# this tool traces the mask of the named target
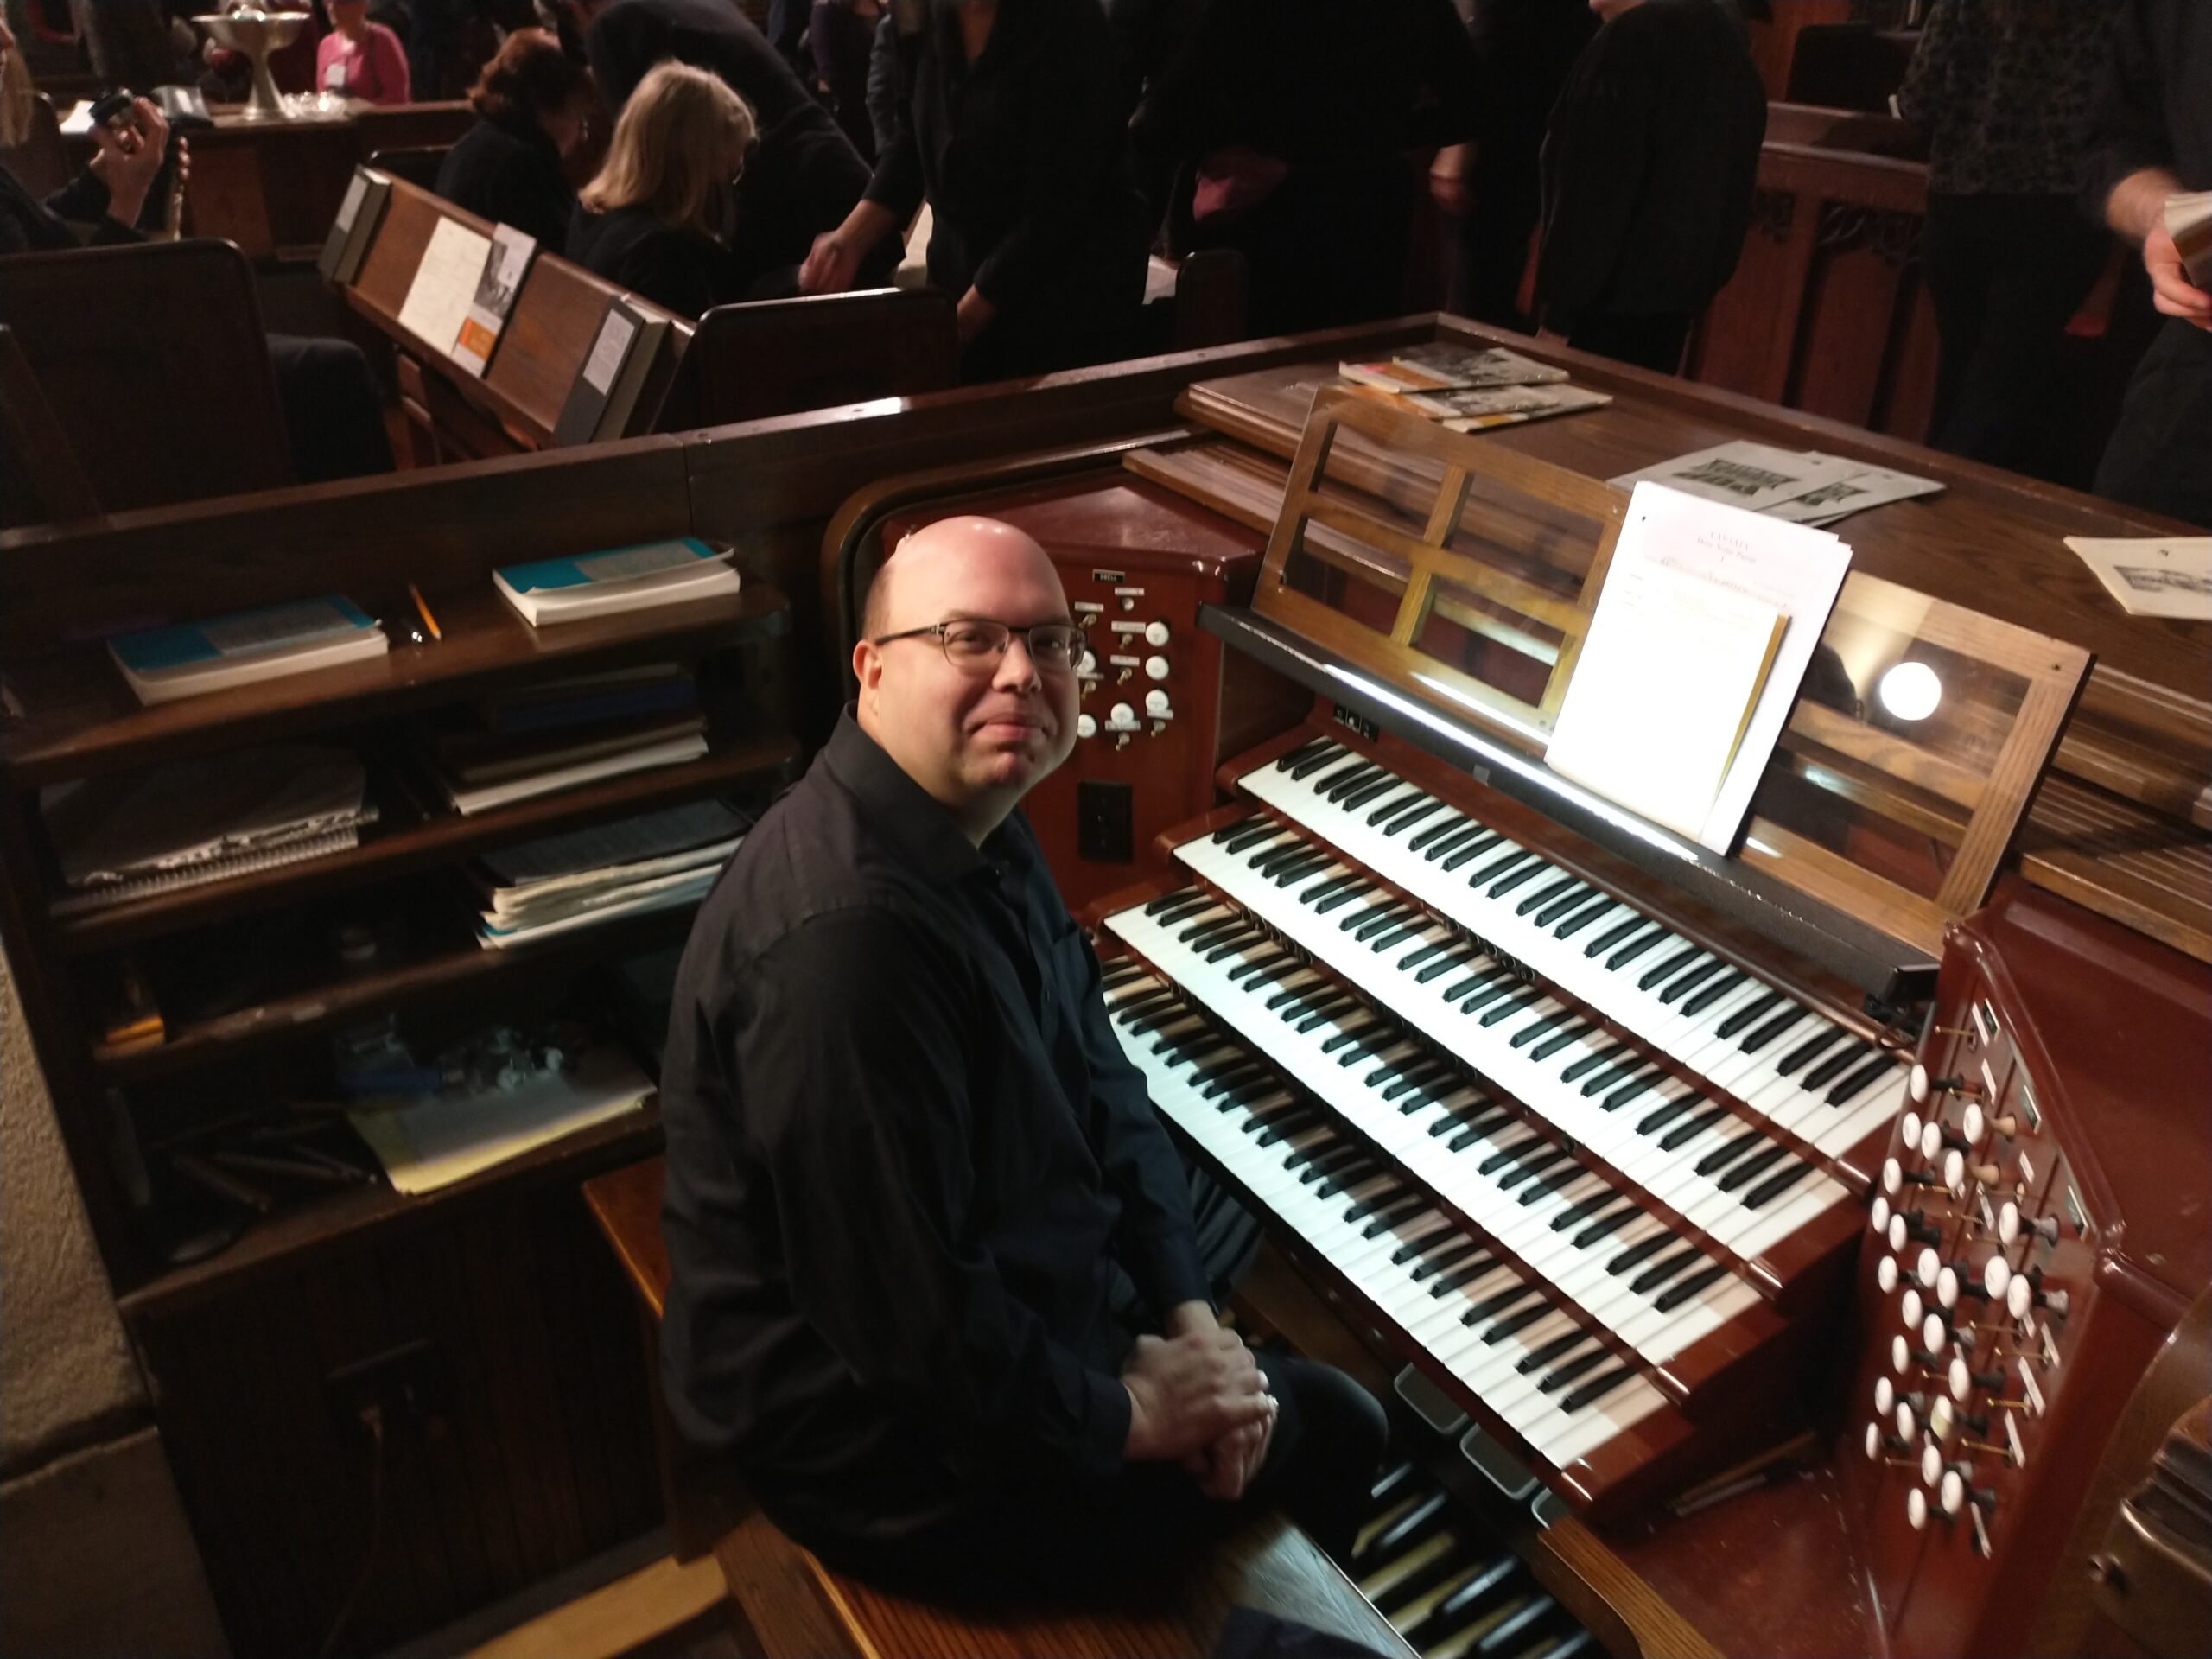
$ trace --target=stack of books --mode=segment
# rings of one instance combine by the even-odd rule
[[[493,574],[497,590],[532,626],[679,604],[736,593],[741,586],[740,574],[731,563],[732,550],[689,537],[571,557],[544,560],[498,569]]]
[[[702,898],[743,838],[747,821],[720,802],[702,802],[543,838],[485,855],[471,874],[486,905],[479,913],[477,932],[482,949],[503,949],[650,912],[693,904]]]
[[[145,772],[73,780],[41,791],[41,813],[64,887],[50,908],[57,917],[99,910],[152,895],[207,884],[351,849],[378,811],[366,798],[365,769],[351,752],[308,745],[280,745],[167,764]]]
[[[1503,348],[1472,348],[1434,341],[1376,361],[1339,363],[1342,378],[1388,397],[1392,405],[1434,419],[1451,430],[1472,431],[1609,404],[1610,395],[1567,384],[1567,371]]]
[[[660,664],[545,682],[484,700],[424,734],[431,782],[456,811],[467,815],[611,777],[697,760],[709,752],[705,721],[691,673],[679,664]]]
[[[374,620],[343,596],[334,595],[289,602],[202,621],[118,636],[108,642],[108,652],[140,702],[148,706],[381,655],[389,651],[389,640]]]

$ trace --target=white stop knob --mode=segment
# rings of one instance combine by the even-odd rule
[[[1948,1368],[1948,1382],[1952,1396],[1960,1402],[1965,1402],[1972,1390],[1973,1378],[1970,1368],[1963,1355],[1953,1357]]]
[[[1147,676],[1155,681],[1164,680],[1169,677],[1170,664],[1166,656],[1154,655],[1147,658],[1143,665]]]
[[[1909,1074],[1908,1087],[1910,1097],[1915,1103],[1924,1103],[1929,1099],[1930,1092],[1930,1076],[1924,1064],[1916,1062],[1911,1067]]]
[[[1096,717],[1086,712],[1078,714],[1077,723],[1078,737],[1086,739],[1095,736],[1098,729]]]
[[[1969,1141],[1978,1143],[1983,1137],[1987,1126],[1986,1117],[1980,1103],[1969,1103],[1963,1114],[1962,1132]]]
[[[1881,1174],[1881,1182],[1885,1192],[1893,1197],[1899,1193],[1903,1185],[1901,1164],[1895,1157],[1885,1160]]]
[[[1912,1406],[1901,1402],[1893,1408],[1893,1418],[1899,1437],[1910,1440],[1916,1431],[1917,1421]]]
[[[2016,1319],[2027,1318],[2033,1306],[2034,1286],[2028,1278],[2016,1274],[2011,1279],[2005,1294],[2005,1306],[2008,1313]]]
[[[1916,1530],[1924,1529],[1929,1517],[1929,1508],[1923,1491],[1916,1487],[1908,1493],[1906,1503],[1907,1518],[1911,1528]]]
[[[1870,1422],[1866,1425],[1864,1438],[1865,1456],[1871,1461],[1878,1459],[1881,1448],[1881,1433],[1878,1423]]]
[[[1947,1395],[1939,1395],[1930,1404],[1929,1414],[1929,1427],[1930,1434],[1938,1441],[1948,1440],[1956,1426],[1956,1413],[1953,1401]]]
[[[1171,639],[1171,631],[1168,624],[1162,620],[1154,620],[1147,624],[1142,633],[1147,644],[1155,647],[1165,646]]]
[[[1889,1378],[1885,1376],[1878,1378],[1874,1391],[1875,1406],[1878,1412],[1885,1415],[1890,1413],[1896,1402],[1896,1390]]]
[[[1946,1310],[1956,1306],[1961,1287],[1958,1273],[1954,1267],[1946,1266],[1939,1274],[1936,1292],[1936,1302]]]
[[[1891,1213],[1891,1207],[1886,1196],[1878,1194],[1874,1198],[1870,1208],[1870,1215],[1872,1227],[1877,1233],[1885,1235]]]
[[[1907,1109],[1900,1117],[1901,1144],[1908,1147],[1917,1147],[1923,1130],[1923,1121],[1916,1111]]]
[[[1082,654],[1077,664],[1077,673],[1084,676],[1095,676],[1097,671],[1097,658],[1094,652],[1086,649]]]
[[[1921,1294],[1917,1289],[1908,1288],[1902,1300],[1900,1310],[1903,1323],[1909,1331],[1919,1324],[1923,1316],[1923,1305]]]
[[[1922,1249],[1916,1262],[1915,1278],[1924,1290],[1933,1290],[1942,1265],[1934,1247],[1926,1247]]]
[[[1939,1500],[1942,1510],[1948,1516],[1956,1516],[1964,1507],[1966,1493],[1965,1480],[1956,1470],[1944,1471],[1941,1477]]]
[[[1907,1338],[1902,1335],[1893,1338],[1891,1347],[1891,1360],[1893,1370],[1900,1375],[1905,1374],[1910,1368],[1911,1351]]]
[[[1117,702],[1109,709],[1108,724],[1111,727],[1125,727],[1135,723],[1135,712],[1132,705],[1126,702]]]
[[[1923,1158],[1933,1160],[1942,1150],[1942,1124],[1932,1119],[1923,1123],[1918,1146]]]
[[[1929,1352],[1938,1351],[1948,1337],[1948,1325],[1940,1314],[1929,1312],[1923,1321],[1921,1330],[1923,1348]]]
[[[1956,1194],[1964,1192],[1966,1166],[1962,1153],[1955,1149],[1945,1154],[1942,1166],[1942,1177],[1946,1185]]]
[[[1921,1475],[1925,1484],[1933,1488],[1938,1484],[1942,1473],[1942,1455],[1940,1446],[1931,1442],[1923,1448],[1921,1458]]]
[[[2021,1234],[2021,1215],[2017,1203],[2008,1200],[2000,1206],[1998,1216],[1998,1234],[2001,1243],[2008,1248],[2017,1242]]]
[[[1906,1222],[1903,1215],[1891,1215],[1885,1235],[1892,1249],[1901,1251],[1905,1249],[1909,1236]]]
[[[1147,691],[1145,697],[1145,703],[1147,713],[1154,716],[1167,716],[1171,712],[1171,700],[1168,693],[1163,689],[1155,688]]]
[[[1885,1255],[1877,1265],[1876,1275],[1878,1287],[1885,1294],[1896,1290],[1899,1278],[1897,1264],[1895,1256]]]
[[[2013,1275],[2009,1262],[2001,1255],[1993,1255],[1985,1266],[1982,1279],[1983,1287],[1987,1296],[1993,1300],[2005,1298]]]

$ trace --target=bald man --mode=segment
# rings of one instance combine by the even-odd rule
[[[804,779],[766,811],[703,906],[679,970],[661,1088],[668,1147],[664,1230],[673,1271],[663,1330],[668,1403],[688,1439],[730,1455],[747,1489],[784,1529],[841,1567],[923,1589],[1049,1589],[1179,1555],[1239,1502],[1281,1502],[1328,1543],[1344,1546],[1384,1437],[1380,1408],[1339,1372],[1249,1351],[1217,1325],[1192,1226],[1188,1179],[1105,1015],[1096,957],[1058,899],[1018,801],[1071,751],[1083,640],[1049,558],[1021,531],[986,518],[951,518],[908,537],[874,584],[853,665],[861,691]]]

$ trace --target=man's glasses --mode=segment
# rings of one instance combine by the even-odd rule
[[[879,637],[873,643],[880,645],[900,639],[935,636],[950,664],[967,673],[995,672],[1016,632],[1023,636],[1028,654],[1040,672],[1058,673],[1071,672],[1085,651],[1085,633],[1079,626],[1063,623],[1043,623],[1020,629],[989,619],[958,619]]]

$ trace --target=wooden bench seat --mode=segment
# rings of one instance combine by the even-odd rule
[[[838,1655],[857,1659],[1017,1659],[1052,1655],[1057,1659],[1173,1659],[1210,1653],[1232,1607],[1247,1606],[1347,1637],[1395,1659],[1413,1652],[1329,1558],[1300,1531],[1274,1513],[1258,1514],[1174,1580],[1141,1595],[1103,1586],[1096,1605],[1001,1603],[954,1605],[889,1594],[830,1568],[779,1533],[757,1510],[743,1510],[725,1482],[710,1500],[686,1481],[698,1471],[671,1471],[671,1535],[681,1541],[702,1510],[720,1506],[733,1521],[711,1545],[732,1597],[767,1657]],[[664,1160],[656,1158],[594,1178],[583,1188],[587,1203],[638,1293],[650,1343],[664,1306],[670,1268],[659,1225]],[[664,1449],[681,1456],[657,1394],[653,1408],[664,1425]]]

